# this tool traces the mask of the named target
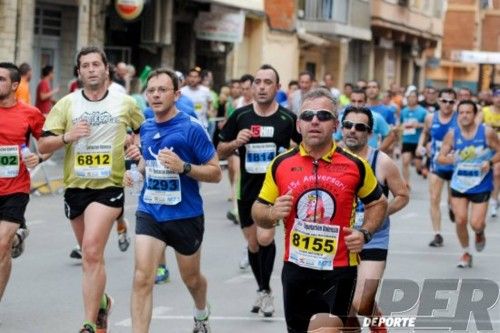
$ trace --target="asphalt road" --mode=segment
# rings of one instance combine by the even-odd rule
[[[31,231],[25,253],[14,261],[12,275],[0,307],[0,333],[58,333],[77,332],[82,321],[83,311],[81,291],[81,265],[68,257],[75,242],[71,228],[63,213],[62,194],[33,196],[27,210],[27,220]],[[212,311],[211,320],[212,332],[220,333],[239,332],[255,332],[268,333],[285,332],[280,277],[283,248],[283,231],[279,229],[276,237],[278,249],[274,272],[271,283],[275,296],[276,314],[269,320],[249,312],[255,297],[256,285],[250,271],[241,271],[237,265],[243,251],[243,239],[239,227],[226,220],[225,214],[230,205],[227,200],[228,186],[226,177],[222,183],[214,185],[203,185],[202,189],[206,211],[206,234],[203,247],[202,269],[208,280],[208,296]],[[446,212],[446,204],[442,204],[444,247],[436,249],[427,246],[433,235],[428,212],[427,183],[413,174],[413,184],[410,205],[394,217],[391,233],[391,244],[385,277],[387,281],[406,279],[421,287],[426,279],[484,279],[492,281],[497,287],[500,283],[500,222],[489,219],[486,236],[488,245],[482,253],[474,254],[474,267],[470,269],[457,269],[456,264],[461,253],[454,231],[454,224],[449,221]],[[154,287],[154,312],[150,332],[192,332],[193,303],[179,276],[172,250],[168,249],[167,258],[171,271],[170,283]],[[131,323],[129,310],[133,268],[133,244],[125,254],[118,249],[116,233],[112,233],[106,250],[107,290],[115,299],[115,306],[111,315],[111,333],[131,332]],[[453,316],[460,293],[456,291],[439,292],[450,300],[448,310],[435,311],[434,316]],[[496,304],[487,311],[493,324],[493,332],[500,332],[500,307]],[[126,216],[131,222],[133,231],[135,206],[134,200],[129,196],[126,205]],[[401,315],[414,316],[422,302],[420,297],[413,309]],[[469,333],[478,331],[472,317],[466,329]],[[51,175],[58,174],[53,170],[48,170]],[[411,332],[411,328],[397,332]],[[425,332],[439,332],[436,328]]]

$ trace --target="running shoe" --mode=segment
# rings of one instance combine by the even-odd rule
[[[490,216],[493,218],[497,216],[497,203],[495,202],[490,202]]]
[[[96,332],[92,326],[88,324],[86,324],[80,329],[79,333],[96,333]]]
[[[77,245],[74,249],[73,248],[70,254],[70,258],[81,260],[82,258],[82,254],[80,246]]]
[[[274,309],[274,298],[271,293],[270,291],[263,291],[262,293],[262,297],[261,304],[259,312],[261,314],[265,317],[269,317],[273,316],[275,310]]]
[[[443,238],[440,234],[436,234],[434,237],[434,238],[429,244],[429,246],[434,247],[442,247],[443,245]]]
[[[464,268],[468,267],[471,268],[472,266],[472,256],[468,253],[464,253],[460,259],[457,265],[458,268]]]
[[[125,231],[118,234],[118,245],[119,249],[123,252],[127,251],[130,245],[130,237],[128,237],[127,231]]]
[[[155,284],[163,284],[169,282],[169,271],[167,266],[165,265],[159,265],[159,266],[157,269],[155,281]]]
[[[239,261],[239,267],[242,271],[243,270],[247,269],[250,265],[248,255],[248,251],[246,246],[243,250],[242,255]]]
[[[113,304],[113,300],[109,295],[105,294],[105,295],[107,299],[107,304],[106,308],[100,308],[98,314],[96,322],[96,333],[105,333],[107,332],[108,324],[108,319],[112,309]]]
[[[486,241],[484,230],[479,233],[476,233],[475,242],[475,247],[478,252],[480,252],[484,249]]]
[[[118,245],[119,249],[123,252],[127,251],[130,245],[130,238],[128,235],[128,221],[124,219],[123,223],[118,224],[117,228],[118,230]]]
[[[208,320],[208,317],[202,320],[201,320],[194,318],[194,324],[193,333],[209,333],[211,332]]]
[[[26,228],[22,228],[21,226],[16,232],[15,236],[17,239],[17,244],[15,244],[15,246],[13,241],[11,252],[11,258],[15,258],[19,257],[23,253],[25,248],[25,244],[24,240],[28,237],[30,231]]]
[[[263,294],[265,294],[261,291],[257,291],[257,296],[253,306],[252,307],[251,312],[254,313],[259,313],[260,309],[262,305]]]
[[[235,224],[239,224],[240,223],[238,215],[234,210],[229,210],[226,215],[227,219],[231,221]]]
[[[388,331],[386,325],[383,323],[379,325],[370,325],[369,327],[370,333],[387,333]]]

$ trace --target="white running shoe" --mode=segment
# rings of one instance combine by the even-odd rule
[[[265,317],[269,317],[273,316],[275,310],[274,307],[274,298],[271,293],[270,291],[263,291],[262,294],[262,300],[259,313],[263,315]]]
[[[262,303],[262,298],[263,300],[264,293],[260,291],[257,291],[257,296],[253,306],[252,307],[251,312],[254,313],[259,313]]]

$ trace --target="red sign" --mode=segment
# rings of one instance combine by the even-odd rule
[[[142,12],[144,4],[144,0],[116,0],[115,4],[115,8],[120,17],[125,20],[132,20],[138,17]]]

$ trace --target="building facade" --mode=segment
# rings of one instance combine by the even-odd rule
[[[440,87],[466,87],[474,91],[488,90],[494,84],[500,84],[500,0],[448,0],[444,24],[444,36],[440,50],[440,54],[429,63],[426,75],[428,83]],[[461,51],[471,51],[478,57],[469,60],[463,59],[460,55]],[[484,52],[490,52],[494,60],[490,61],[484,59]]]

